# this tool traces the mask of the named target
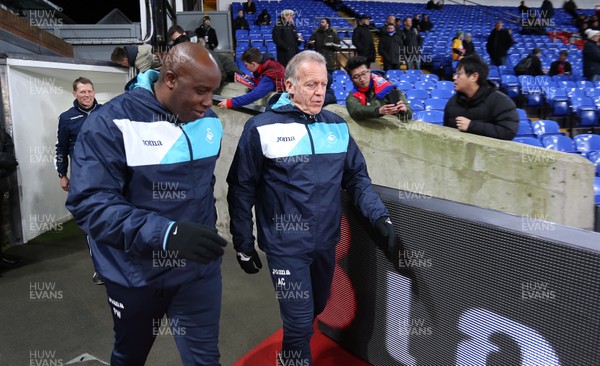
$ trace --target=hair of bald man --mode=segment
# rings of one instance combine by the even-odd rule
[[[218,70],[218,65],[216,61],[206,48],[198,44],[190,42],[183,42],[172,47],[164,58],[159,76],[158,82],[160,83],[164,82],[165,75],[169,71],[173,71],[176,75],[180,75],[182,70],[185,70],[191,63],[204,64],[206,60],[210,60]]]

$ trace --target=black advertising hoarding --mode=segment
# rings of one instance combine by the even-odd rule
[[[337,263],[329,305],[319,317],[321,330],[349,350],[375,365],[469,365],[600,365],[600,234],[538,220],[529,216],[516,216],[384,187],[375,187],[390,211],[401,245],[397,258],[388,258],[377,245],[379,238],[368,222],[343,194],[342,237],[337,249]]]

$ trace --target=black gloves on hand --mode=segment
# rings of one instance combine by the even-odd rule
[[[374,225],[375,227],[383,237],[387,239],[387,250],[390,255],[395,254],[396,250],[396,237],[393,225],[390,218],[386,216],[383,216],[376,221]]]
[[[254,250],[247,252],[237,252],[236,257],[238,262],[243,270],[247,273],[251,274],[258,273],[262,267],[262,263],[258,254],[256,250]]]
[[[220,237],[215,230],[205,225],[188,222],[175,222],[167,235],[166,251],[176,251],[178,256],[198,263],[205,264],[217,259],[224,254],[224,248],[227,244],[226,240]]]

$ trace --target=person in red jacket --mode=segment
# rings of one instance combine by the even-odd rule
[[[230,99],[223,100],[218,105],[222,109],[235,108],[252,103],[266,96],[273,91],[284,91],[285,68],[278,62],[274,58],[270,53],[262,54],[258,48],[250,48],[242,54],[242,60],[247,69],[253,73],[252,81],[255,85],[249,93]]]

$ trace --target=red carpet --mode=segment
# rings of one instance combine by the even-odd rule
[[[315,327],[315,332],[311,341],[311,348],[314,366],[370,366],[371,364],[358,358],[339,346],[332,340],[322,333]],[[283,333],[281,328],[265,340],[234,364],[233,366],[272,366],[276,365],[275,360],[277,352],[280,351]]]

